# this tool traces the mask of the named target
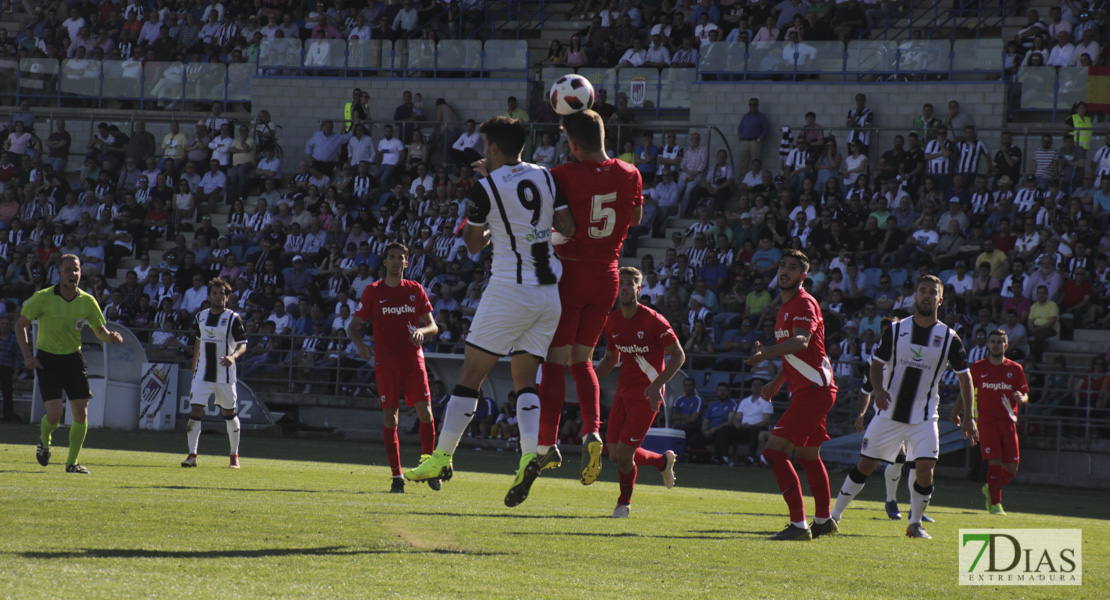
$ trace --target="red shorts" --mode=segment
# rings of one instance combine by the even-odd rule
[[[644,396],[642,392],[636,394],[618,390],[614,397],[613,405],[609,415],[607,429],[607,442],[610,446],[614,446],[619,442],[638,449],[643,442],[644,438],[655,419],[657,412],[650,407],[650,403]]]
[[[423,368],[403,369],[377,369],[375,375],[382,408],[390,408],[399,407],[402,394],[405,399],[406,406],[411,407],[417,403],[430,401],[430,392],[426,373]]]
[[[1020,456],[1016,425],[1012,420],[999,420],[981,421],[977,423],[979,434],[979,443],[983,460],[999,459],[1003,463],[1020,463]]]
[[[835,402],[837,390],[836,386],[822,387],[813,386],[793,393],[788,408],[772,429],[771,435],[783,438],[799,447],[808,447],[819,446],[830,439],[825,427],[827,415]]]
[[[559,284],[560,299],[562,310],[558,326],[550,347],[560,347],[579,344],[593,348],[597,343],[616,300],[619,283],[618,272],[607,264],[567,260],[562,263],[564,269]]]

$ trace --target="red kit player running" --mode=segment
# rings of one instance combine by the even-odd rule
[[[588,110],[562,117],[562,126],[567,135],[571,152],[579,162],[556,167],[551,171],[576,221],[576,232],[566,243],[554,246],[564,268],[559,287],[562,310],[559,324],[542,367],[541,398],[541,422],[537,452],[542,470],[559,466],[562,458],[556,446],[559,421],[564,401],[567,364],[575,383],[582,417],[583,455],[582,484],[589,485],[596,480],[601,469],[600,402],[598,379],[592,365],[591,356],[617,296],[620,250],[630,225],[638,224],[642,214],[642,180],[637,168],[617,159],[610,159],[605,152],[604,125],[598,113]]]
[[[816,299],[801,287],[809,268],[809,260],[801,251],[787,249],[780,262],[777,278],[782,300],[775,326],[776,345],[764,349],[756,342],[755,351],[747,362],[751,367],[774,358],[783,358],[783,368],[763,390],[762,396],[768,400],[778,391],[785,378],[791,398],[790,405],[773,430],[763,453],[764,459],[772,468],[779,487],[789,507],[790,522],[785,529],[769,539],[776,540],[809,540],[816,536],[835,534],[838,529],[835,521],[830,518],[830,486],[826,469],[820,457],[820,445],[830,439],[825,428],[827,414],[834,404],[837,390],[830,363],[825,350],[825,331],[821,310]],[[797,461],[804,467],[815,502],[815,521],[812,528],[807,526],[801,483],[788,455],[795,448]]]
[[[992,514],[1005,515],[1001,503],[1002,489],[1017,472],[1020,456],[1016,424],[1018,406],[1027,402],[1029,390],[1023,366],[1004,357],[1008,344],[1008,336],[1003,330],[993,330],[988,337],[988,357],[972,364],[970,368],[976,394],[976,415],[982,459],[988,462],[988,478],[983,490],[987,510]],[[961,403],[957,403],[952,415],[952,422],[959,426]]]
[[[370,320],[376,343],[377,368],[375,373],[383,412],[383,437],[393,477],[390,492],[403,493],[397,423],[400,399],[403,394],[407,406],[415,408],[420,423],[421,463],[431,455],[435,447],[435,427],[430,406],[430,394],[422,347],[425,337],[434,336],[438,331],[432,312],[432,307],[424,289],[418,282],[403,279],[403,273],[408,264],[408,248],[402,244],[395,242],[387,245],[384,252],[385,278],[366,286],[357,309],[348,326],[348,335],[364,360],[371,360],[371,350],[363,341],[360,329],[364,320]],[[429,479],[429,486],[434,490],[440,490],[440,479]]]
[[[669,450],[663,455],[640,448],[662,402],[664,385],[678,372],[685,360],[684,351],[668,321],[660,314],[638,303],[642,279],[641,273],[631,266],[619,269],[619,308],[610,314],[605,327],[607,343],[606,352],[597,369],[598,376],[603,376],[622,360],[612,409],[608,421],[607,440],[611,458],[619,469],[620,495],[612,518],[629,517],[631,497],[637,474],[637,465],[650,465],[662,472],[666,487],[673,487],[675,454]],[[670,357],[664,362],[664,354]]]

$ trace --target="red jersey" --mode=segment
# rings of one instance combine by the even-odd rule
[[[641,174],[634,166],[614,158],[600,163],[589,161],[581,163],[569,163],[550,170],[576,221],[576,234],[565,243],[555,246],[556,254],[561,258],[610,264],[616,270],[621,248],[629,227],[639,223],[630,223],[634,208],[643,205]]]
[[[817,300],[804,289],[800,287],[794,297],[781,306],[778,312],[775,327],[776,342],[779,343],[793,336],[795,329],[804,329],[812,333],[807,348],[797,353],[783,356],[783,369],[788,389],[792,394],[812,386],[825,387],[835,387],[831,365],[825,350],[825,332],[822,314]]]
[[[371,323],[376,344],[375,358],[381,367],[402,370],[424,367],[423,348],[412,345],[409,340],[411,333],[421,326],[420,317],[432,312],[432,307],[424,289],[419,283],[411,280],[402,280],[401,284],[395,287],[388,286],[383,279],[366,286],[354,316]]]
[[[618,391],[641,396],[650,384],[663,370],[665,349],[677,342],[677,338],[667,319],[647,306],[640,305],[634,315],[626,320],[619,308],[610,313],[605,329],[608,349],[623,359],[618,379]]]
[[[977,418],[981,421],[1005,421],[1016,422],[1018,402],[1014,396],[1015,392],[1030,393],[1022,366],[1014,361],[1004,358],[1002,364],[995,365],[987,358],[972,364],[970,368],[976,394]]]

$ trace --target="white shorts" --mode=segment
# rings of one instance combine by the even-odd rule
[[[891,463],[895,462],[903,444],[906,444],[906,461],[924,459],[937,460],[939,453],[939,438],[937,420],[930,420],[911,425],[884,418],[873,418],[864,434],[861,451],[861,456]]]
[[[531,286],[493,283],[483,293],[466,340],[467,344],[492,354],[503,356],[523,352],[541,358],[546,356],[550,343],[557,329],[561,313],[561,304],[557,285]]]
[[[192,384],[190,404],[207,406],[209,397],[215,395],[215,404],[225,410],[235,410],[237,405],[237,395],[235,383],[217,383],[193,380]]]

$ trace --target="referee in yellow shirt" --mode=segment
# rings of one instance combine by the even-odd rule
[[[88,474],[88,470],[77,462],[87,431],[87,409],[91,394],[87,374],[87,364],[81,352],[81,337],[84,326],[89,325],[99,340],[106,343],[122,343],[122,335],[106,329],[104,316],[95,298],[78,287],[81,277],[80,258],[67,254],[62,257],[60,269],[60,284],[37,291],[23,306],[16,327],[16,335],[27,370],[35,370],[46,411],[41,423],[41,438],[35,455],[42,466],[49,465],[51,435],[59,427],[63,412],[63,392],[68,396],[74,423],[70,430],[70,441],[66,472]],[[39,321],[39,334],[37,340],[37,356],[32,353],[29,331],[34,320]]]

